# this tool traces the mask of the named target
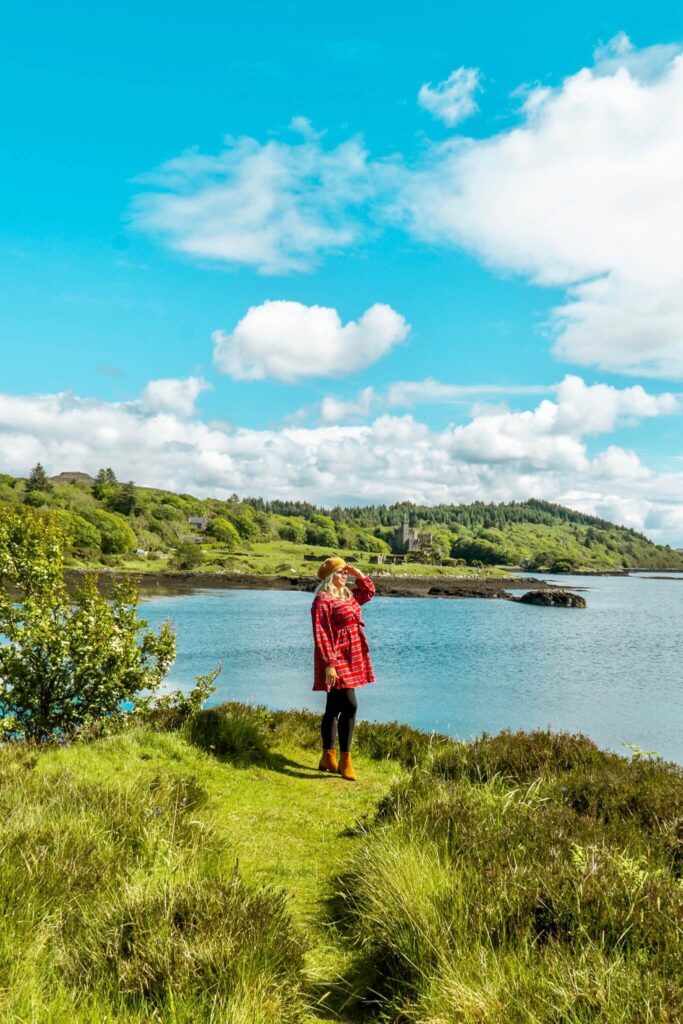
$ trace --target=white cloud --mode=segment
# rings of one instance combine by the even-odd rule
[[[332,396],[327,396],[320,402],[320,418],[325,423],[335,423],[345,420],[360,418],[365,419],[369,417],[376,399],[376,395],[373,387],[365,387],[354,399],[346,401]]]
[[[251,307],[230,334],[219,330],[213,333],[215,362],[220,371],[238,379],[255,380],[270,377],[289,382],[316,376],[343,376],[372,364],[408,335],[410,328],[405,319],[388,305],[378,303],[368,308],[359,319],[343,325],[336,310],[328,307],[309,306],[289,301],[266,301],[263,305]]]
[[[562,466],[570,469],[585,470],[589,464],[585,447],[580,439],[587,435],[611,432],[624,422],[636,422],[644,418],[673,414],[679,411],[679,403],[672,394],[650,395],[640,386],[621,389],[602,384],[587,386],[580,377],[568,376],[555,388],[557,401],[543,400],[534,410],[512,412],[504,408],[481,413],[468,424],[456,427],[453,434],[453,448],[464,459],[479,462],[523,462],[537,469]],[[613,466],[613,462],[606,461],[604,467]]]
[[[141,399],[146,408],[152,411],[159,411],[176,413],[180,416],[188,417],[193,414],[196,400],[201,392],[211,388],[211,384],[199,377],[192,376],[184,379],[167,378],[150,381],[142,393]]]
[[[426,150],[411,167],[396,158],[372,161],[357,137],[331,147],[301,114],[289,126],[300,136],[295,143],[228,138],[217,156],[189,150],[144,178],[149,189],[134,201],[133,222],[187,256],[252,267],[265,274],[312,270],[326,254],[358,245],[389,221],[401,224],[414,238],[469,249],[493,269],[522,274],[538,285],[566,288],[566,299],[551,312],[558,358],[617,372],[683,378],[683,176],[683,57],[680,45],[659,45],[637,50],[623,32],[595,50],[595,64],[568,77],[556,88],[536,86],[525,90],[517,126],[482,139],[456,137]],[[471,106],[478,83],[477,69],[460,68],[439,85],[424,84],[419,102],[452,124]]]
[[[501,385],[491,384],[461,385],[445,384],[430,377],[420,381],[400,381],[392,383],[388,388],[385,400],[387,405],[409,407],[416,405],[440,403],[448,404],[466,401],[481,395],[516,395],[539,394],[547,392],[551,389],[543,385]]]
[[[447,79],[434,86],[430,82],[422,85],[418,94],[418,103],[435,117],[443,121],[450,126],[454,126],[479,110],[474,98],[474,93],[481,88],[481,75],[479,69],[460,67],[452,72]]]
[[[273,140],[262,144],[253,138],[225,139],[225,148],[214,157],[190,149],[139,180],[150,189],[135,198],[131,215],[134,226],[163,239],[171,248],[186,255],[224,263],[250,265],[265,275],[311,270],[325,253],[350,247],[367,234],[358,214],[374,193],[380,177],[380,167],[370,168],[361,140],[353,139],[326,150],[307,118],[296,117],[289,126],[304,137],[293,145]]]
[[[393,408],[410,408],[421,405],[448,404],[452,405],[469,403],[475,397],[488,395],[512,396],[550,393],[554,388],[544,385],[457,385],[445,384],[430,377],[420,381],[398,381],[393,383],[383,392],[367,387],[358,392],[355,397],[345,399],[332,395],[325,396],[318,405],[301,408],[289,417],[290,421],[302,421],[317,412],[323,424],[370,418],[372,413]]]
[[[560,502],[650,531],[661,540],[683,545],[683,472],[656,472],[641,463],[636,454],[611,444],[591,455],[581,438],[587,429],[608,432],[623,416],[663,415],[673,410],[667,402],[627,388],[611,398],[611,412],[597,423],[595,409],[605,400],[603,391],[565,381],[557,387],[557,400],[520,412],[501,410],[476,416],[467,423],[435,431],[412,416],[381,415],[368,424],[251,430],[153,410],[139,400],[111,403],[65,394],[21,397],[0,394],[0,470],[23,476],[39,460],[51,474],[66,469],[83,469],[94,474],[101,465],[112,465],[120,478],[191,493],[226,497],[235,492],[272,498],[300,498],[323,504],[393,501],[406,498],[423,503],[522,500],[532,496]]]
[[[433,148],[425,165],[405,175],[402,203],[408,229],[425,240],[467,247],[492,267],[523,273],[539,285],[568,287],[568,301],[555,311],[557,332],[556,353],[563,359],[625,372],[683,377],[683,133],[683,58],[678,47],[657,47],[635,52],[623,34],[597,54],[599,63],[566,79],[557,89],[536,87],[527,94],[519,126],[482,140],[455,139]]]

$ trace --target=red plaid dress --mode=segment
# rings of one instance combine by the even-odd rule
[[[369,649],[364,634],[360,606],[370,600],[376,591],[374,585],[369,577],[358,578],[351,599],[336,599],[324,592],[317,594],[312,604],[311,612],[315,647],[314,654],[314,691],[326,691],[325,669],[332,665],[338,672],[338,688],[355,688],[375,681],[374,673],[369,656]]]

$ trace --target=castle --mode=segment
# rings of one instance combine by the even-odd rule
[[[393,539],[392,546],[395,553],[400,554],[406,554],[420,547],[431,545],[432,541],[432,536],[431,532],[418,532],[418,530],[409,526],[408,516],[406,514],[401,525],[396,528]]]

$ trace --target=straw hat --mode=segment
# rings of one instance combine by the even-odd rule
[[[321,580],[325,579],[330,574],[341,570],[345,567],[346,563],[344,559],[335,556],[327,559],[320,565],[317,571],[317,577]]]

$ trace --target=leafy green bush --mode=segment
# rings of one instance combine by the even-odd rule
[[[88,576],[74,593],[68,594],[63,575],[63,540],[50,516],[12,512],[0,519],[0,575],[16,589],[18,601],[0,589],[0,632],[8,642],[0,646],[0,712],[3,732],[38,739],[58,732],[71,733],[95,723],[99,729],[122,719],[124,702],[134,701],[141,690],[155,691],[175,658],[175,637],[166,622],[156,635],[137,614],[137,592],[131,582],[115,585],[111,602],[100,596],[95,576]]]
[[[170,563],[172,568],[178,570],[191,570],[200,566],[204,562],[201,545],[190,541],[179,544],[176,548],[175,553]]]
[[[221,516],[216,516],[209,524],[207,531],[211,537],[218,541],[232,551],[236,549],[240,543],[240,535],[234,524],[228,519]]]
[[[101,538],[101,548],[104,554],[120,554],[132,552],[136,546],[136,538],[134,532],[124,516],[114,512],[109,512],[102,509],[83,510],[83,517],[97,529]]]

